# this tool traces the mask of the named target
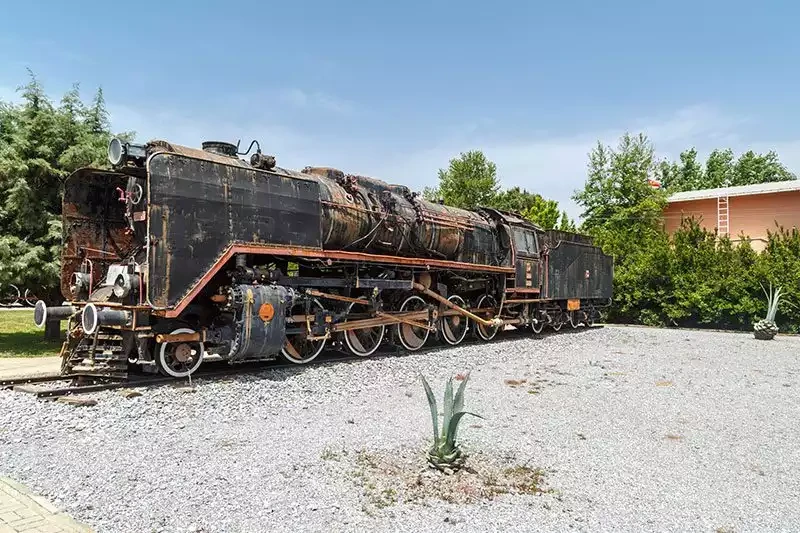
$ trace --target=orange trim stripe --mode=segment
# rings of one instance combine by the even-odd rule
[[[512,267],[506,267],[441,260],[429,259],[422,259],[355,252],[322,250],[317,248],[309,248],[286,246],[231,245],[212,267],[181,300],[175,308],[165,310],[163,315],[170,319],[178,316],[214,275],[237,253],[242,253],[313,258],[331,259],[366,262],[395,264],[421,267],[503,273],[512,273],[516,270]]]

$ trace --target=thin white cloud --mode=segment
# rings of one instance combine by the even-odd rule
[[[307,91],[297,88],[292,88],[284,91],[280,94],[280,98],[285,102],[302,109],[322,110],[337,114],[347,114],[353,111],[354,107],[351,103],[320,91]]]
[[[264,152],[275,155],[280,166],[297,169],[309,165],[335,166],[346,172],[373,176],[420,191],[426,186],[436,185],[438,169],[446,167],[450,158],[470,149],[480,149],[497,165],[499,178],[503,187],[519,186],[557,200],[573,219],[579,217],[580,209],[571,199],[572,193],[584,185],[588,155],[598,141],[615,147],[624,132],[645,133],[653,143],[659,158],[676,159],[684,149],[695,147],[702,159],[714,148],[731,148],[738,154],[750,149],[762,153],[775,149],[784,165],[800,175],[800,139],[777,139],[769,141],[753,137],[746,126],[749,119],[724,113],[710,105],[691,106],[653,117],[623,120],[609,128],[569,135],[555,135],[539,132],[501,139],[490,138],[482,133],[484,124],[468,123],[452,129],[448,135],[420,149],[399,153],[394,146],[379,140],[366,145],[341,137],[334,139],[316,137],[314,131],[301,131],[255,116],[244,121],[222,117],[208,118],[155,108],[147,109],[109,103],[108,107],[114,131],[136,131],[139,142],[160,138],[191,146],[199,146],[203,140],[242,140],[242,150],[255,138],[259,141]],[[302,91],[287,91],[284,99],[292,99],[295,106],[308,109],[326,104],[323,97]],[[0,86],[0,101],[19,101],[19,93],[7,86]],[[351,108],[329,104],[331,111]]]
[[[263,151],[277,156],[279,165],[286,166],[281,159],[288,156],[294,159],[301,154],[311,150],[307,145],[308,138],[280,125],[260,122],[241,122],[220,118],[213,120],[197,117],[191,117],[174,112],[160,109],[135,109],[129,106],[110,103],[108,107],[112,128],[115,132],[134,131],[137,142],[145,142],[156,139],[161,139],[188,146],[199,147],[203,141],[212,140],[231,142],[241,141],[240,150],[245,151],[253,138],[258,140]]]
[[[702,158],[715,148],[731,147],[735,152],[760,146],[755,139],[744,140],[736,129],[744,123],[744,119],[729,116],[710,106],[699,105],[681,109],[661,116],[625,121],[613,128],[565,136],[550,136],[541,133],[535,136],[499,140],[476,137],[472,139],[461,139],[399,158],[372,161],[369,169],[376,173],[393,174],[393,178],[417,189],[436,183],[437,169],[446,167],[450,158],[470,149],[481,149],[497,166],[498,176],[504,187],[519,186],[558,201],[571,217],[578,218],[581,209],[570,199],[574,192],[582,187],[586,178],[588,155],[598,142],[615,147],[623,133],[645,133],[653,143],[659,158],[676,159],[683,150],[695,147]],[[800,157],[791,157],[788,149],[778,152],[782,159],[791,168],[800,169]],[[771,149],[765,144],[760,150],[765,151]]]

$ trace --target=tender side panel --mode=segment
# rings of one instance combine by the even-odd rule
[[[195,159],[175,154],[162,153],[153,156],[149,162],[149,229],[150,237],[148,295],[150,302],[157,308],[173,307],[199,282],[232,243],[249,244],[276,244],[319,248],[321,244],[319,186],[317,182],[292,178]]]
[[[92,285],[97,284],[102,278],[105,265],[115,261],[119,261],[129,253],[134,246],[132,234],[126,232],[127,224],[125,217],[125,203],[119,201],[119,194],[117,188],[125,189],[128,177],[120,174],[89,169],[82,169],[71,175],[65,182],[64,197],[62,205],[62,226],[64,247],[62,251],[61,292],[65,299],[70,300],[74,299],[69,289],[72,273],[80,270],[81,263],[86,259],[90,261],[93,276]]]
[[[612,297],[613,268],[613,258],[604,254],[599,248],[574,242],[562,241],[549,251],[547,293],[545,297],[558,300],[574,298],[589,299],[606,299]]]

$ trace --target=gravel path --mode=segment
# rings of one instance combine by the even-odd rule
[[[742,334],[609,327],[533,338],[522,337],[419,354],[272,372],[215,382],[198,382],[195,394],[165,387],[147,390],[140,397],[125,399],[117,392],[97,393],[95,407],[77,407],[36,400],[20,393],[0,391],[0,472],[31,486],[101,532],[202,531],[601,531],[773,531],[797,529],[800,519],[800,337],[779,337],[767,343]],[[391,458],[411,469],[429,441],[430,419],[418,373],[423,372],[440,398],[446,377],[471,370],[465,406],[487,419],[467,418],[459,435],[466,450],[490,463],[543,468],[548,492],[540,495],[501,495],[492,500],[460,505],[436,499],[406,504],[400,496],[374,492],[385,481],[364,466],[363,458]]]

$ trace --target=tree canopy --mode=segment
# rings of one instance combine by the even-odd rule
[[[732,149],[715,150],[710,153],[704,165],[699,162],[697,151],[693,148],[681,153],[679,162],[663,162],[660,167],[662,186],[670,193],[685,191],[793,180],[797,177],[783,165],[774,151],[770,151],[765,154],[758,154],[751,150],[745,152],[735,159]]]
[[[644,243],[659,230],[665,198],[663,191],[652,187],[648,181],[658,178],[658,167],[655,158],[653,145],[643,133],[635,136],[626,133],[620,140],[616,148],[599,144],[589,153],[588,174],[583,190],[576,192],[572,198],[583,208],[581,229],[595,236],[600,244],[615,254],[622,253],[634,246]]]
[[[469,151],[451,159],[447,170],[439,169],[439,183],[436,188],[424,188],[423,195],[428,200],[440,200],[446,205],[467,209],[474,209],[478,207],[490,207],[502,210],[515,212],[534,223],[546,229],[557,228],[565,230],[575,230],[575,225],[565,212],[560,210],[557,201],[545,199],[540,195],[518,187],[502,190],[496,172],[496,165],[487,159],[481,151]]]
[[[481,151],[474,150],[463,153],[459,157],[451,159],[447,169],[440,169],[438,173],[439,185],[434,189],[426,188],[423,193],[428,198],[441,198],[443,204],[468,209],[473,209],[479,206],[488,205],[497,194],[500,189],[496,173],[496,165],[487,159]]]
[[[29,287],[38,292],[43,287],[49,290],[57,289],[61,243],[61,205],[64,179],[73,171],[84,166],[106,166],[106,148],[111,135],[103,94],[100,88],[89,103],[83,103],[77,83],[55,104],[49,99],[37,78],[31,71],[28,83],[18,89],[21,103],[0,102],[0,283]]]
[[[771,282],[783,286],[788,300],[800,304],[800,286],[796,282],[800,265],[800,233],[778,227],[769,233],[766,251],[757,255],[744,235],[737,244],[730,238],[702,228],[697,220],[686,218],[671,236],[666,233],[661,219],[667,193],[683,190],[794,179],[773,151],[763,156],[748,151],[736,160],[731,150],[714,150],[704,164],[699,163],[695,149],[683,151],[679,162],[656,162],[653,146],[645,135],[625,134],[615,148],[598,144],[589,155],[587,179],[583,188],[572,197],[583,209],[581,231],[593,236],[597,244],[614,257],[614,295],[609,320],[653,325],[702,326],[740,329],[752,325],[766,311],[761,286]],[[800,331],[800,305],[794,305],[780,313],[782,326],[791,331]],[[648,182],[660,178],[664,189],[654,189]]]

